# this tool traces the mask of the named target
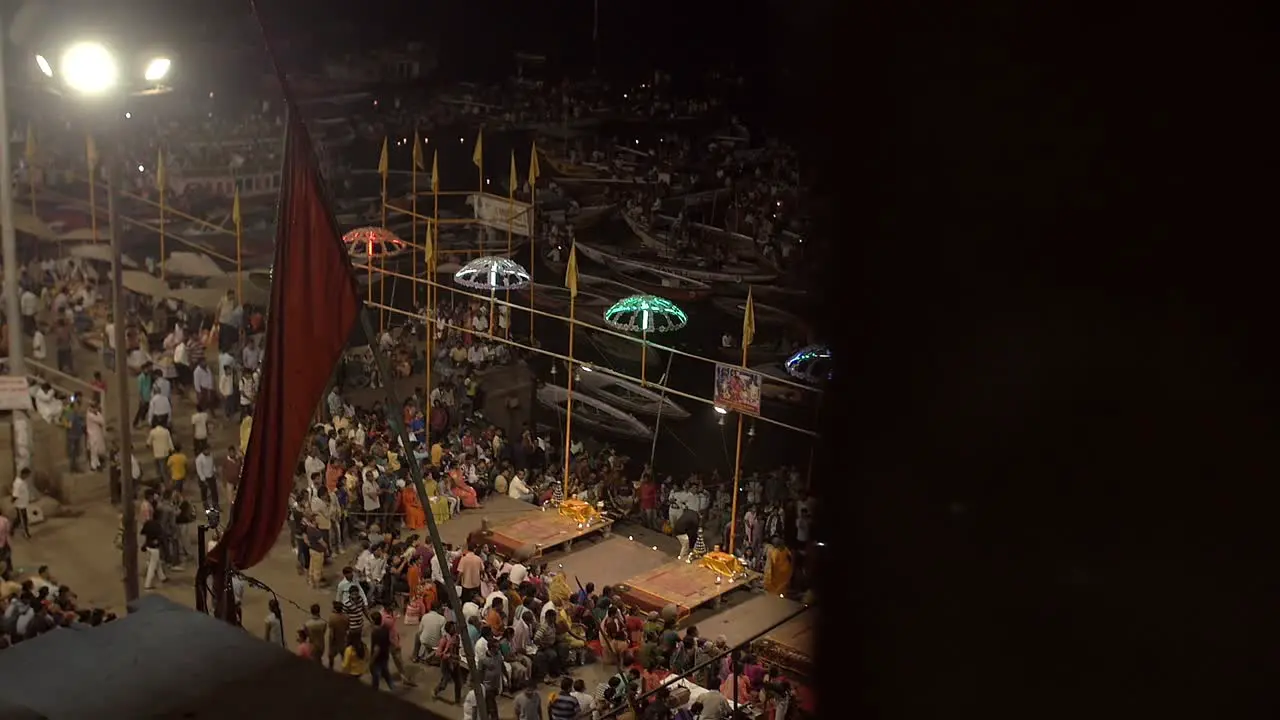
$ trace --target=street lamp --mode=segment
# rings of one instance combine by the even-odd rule
[[[114,137],[120,114],[115,104],[125,98],[156,95],[168,92],[169,88],[161,84],[169,75],[174,63],[165,55],[151,55],[136,63],[126,63],[105,43],[93,39],[69,43],[52,64],[45,55],[37,54],[34,59],[39,72],[48,80],[47,89],[55,94],[80,99],[90,128]],[[117,409],[117,430],[122,486],[122,554],[126,602],[131,602],[139,596],[138,556],[133,477],[131,470],[132,455],[130,397],[126,353],[126,316],[122,278],[121,238],[119,233],[118,198],[120,163],[115,141],[97,144],[105,151],[102,160],[107,167],[108,227],[112,257],[113,335]]]

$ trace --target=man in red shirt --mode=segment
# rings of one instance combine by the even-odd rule
[[[658,523],[658,506],[659,488],[651,474],[646,474],[640,484],[638,490],[640,507],[642,515],[642,522],[647,528],[656,529],[661,527]]]

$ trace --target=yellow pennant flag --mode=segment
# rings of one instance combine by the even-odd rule
[[[744,347],[750,346],[754,339],[755,328],[754,307],[752,292],[749,287],[748,297],[746,302],[742,332],[742,343]]]
[[[96,169],[99,161],[99,157],[95,142],[92,135],[86,135],[86,155],[88,167],[91,172]]]
[[[238,228],[242,220],[241,214],[241,209],[239,188],[235,188],[232,212],[232,219]]]
[[[536,143],[532,146],[531,153],[528,181],[532,188],[536,187],[537,180],[540,175],[540,168]]]
[[[433,160],[431,172],[431,186],[433,193],[439,192],[438,173],[438,151],[433,151]]]
[[[36,136],[33,124],[29,122],[27,126],[25,148],[25,159],[29,165],[35,162],[37,151]]]
[[[569,289],[571,297],[575,297],[578,293],[578,270],[576,256],[576,244],[571,247],[566,270],[565,286]]]
[[[387,138],[384,137],[384,141],[382,148],[378,167],[378,171],[384,182],[385,182],[388,177],[389,169],[389,162],[388,143]]]
[[[426,169],[421,147],[421,142],[417,132],[415,129],[414,144],[412,155],[412,160],[415,170],[424,170]]]
[[[509,194],[514,197],[518,184],[518,177],[515,153],[513,149],[511,155],[509,189]]]
[[[165,159],[163,149],[159,149],[157,157],[157,166],[155,178],[157,189],[164,191],[167,185],[166,168]]]
[[[483,170],[483,130],[481,129],[478,133],[476,143],[473,152],[472,160],[474,165]]]

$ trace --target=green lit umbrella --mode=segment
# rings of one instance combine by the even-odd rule
[[[607,309],[603,315],[604,322],[616,329],[629,332],[640,332],[645,346],[642,356],[642,383],[646,383],[647,347],[647,335],[652,332],[663,333],[675,331],[687,326],[688,318],[684,311],[667,299],[651,295],[634,295],[622,299]]]

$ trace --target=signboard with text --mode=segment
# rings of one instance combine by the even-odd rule
[[[530,237],[532,233],[531,225],[533,217],[531,204],[511,200],[490,194],[474,194],[468,197],[473,206],[476,218],[480,224],[505,232],[509,229],[515,235]]]
[[[753,415],[759,415],[761,402],[762,378],[760,374],[737,366],[716,364],[714,402],[721,407]]]
[[[0,411],[23,410],[32,410],[32,401],[28,383],[25,377],[0,376]]]

